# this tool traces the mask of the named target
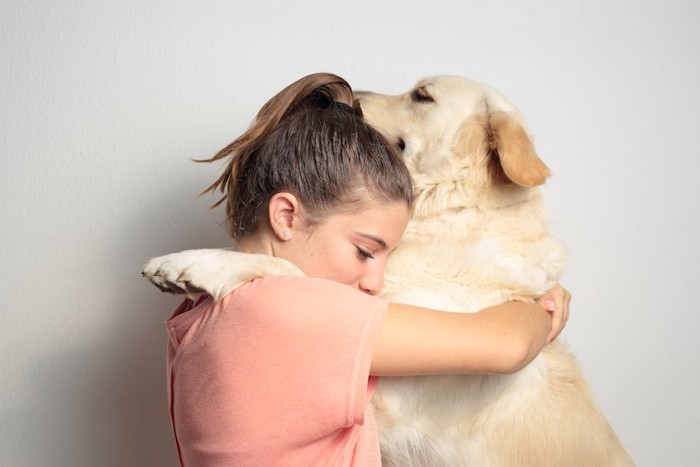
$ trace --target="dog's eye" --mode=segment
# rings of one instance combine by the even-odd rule
[[[428,93],[424,87],[420,87],[415,90],[411,93],[411,98],[414,102],[423,103],[428,103],[435,102],[434,98]]]
[[[406,145],[405,140],[402,138],[398,138],[397,143],[396,142],[398,149],[402,152],[404,152]]]

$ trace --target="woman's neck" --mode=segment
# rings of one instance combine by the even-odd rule
[[[245,235],[237,241],[233,249],[235,251],[244,253],[259,254],[265,254],[276,257],[273,239],[269,238],[269,236],[258,232],[254,232]]]

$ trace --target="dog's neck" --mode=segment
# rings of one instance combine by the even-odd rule
[[[503,209],[517,206],[540,196],[538,188],[521,187],[513,183],[507,185],[491,186],[485,189],[474,188],[464,176],[457,174],[454,178],[437,180],[424,176],[415,178],[416,195],[412,217],[415,220],[422,220],[430,218],[443,216],[447,212],[463,211],[476,209],[483,210]]]

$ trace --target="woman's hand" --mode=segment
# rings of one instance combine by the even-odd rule
[[[552,323],[550,332],[547,338],[547,343],[550,343],[557,338],[565,326],[569,318],[570,313],[569,306],[571,299],[571,294],[559,284],[548,291],[542,296],[535,301],[552,315]]]

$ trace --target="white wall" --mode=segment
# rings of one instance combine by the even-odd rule
[[[160,294],[139,276],[141,264],[150,256],[183,249],[227,245],[219,211],[206,211],[214,197],[195,197],[213,179],[217,167],[197,165],[188,160],[211,155],[245,128],[259,106],[282,86],[307,73],[326,70],[345,76],[356,88],[400,93],[425,74],[452,73],[484,81],[503,91],[526,115],[540,154],[555,173],[544,190],[556,235],[570,248],[572,261],[563,283],[574,292],[573,317],[564,335],[577,355],[608,418],[640,466],[692,466],[700,464],[698,393],[700,389],[700,321],[697,305],[700,158],[697,147],[700,99],[700,10],[696,1],[461,2],[344,1],[254,2],[216,1],[4,1],[0,9],[0,113],[1,119],[0,344],[0,464],[4,466],[156,466],[176,463],[166,407],[163,321],[178,299]]]

